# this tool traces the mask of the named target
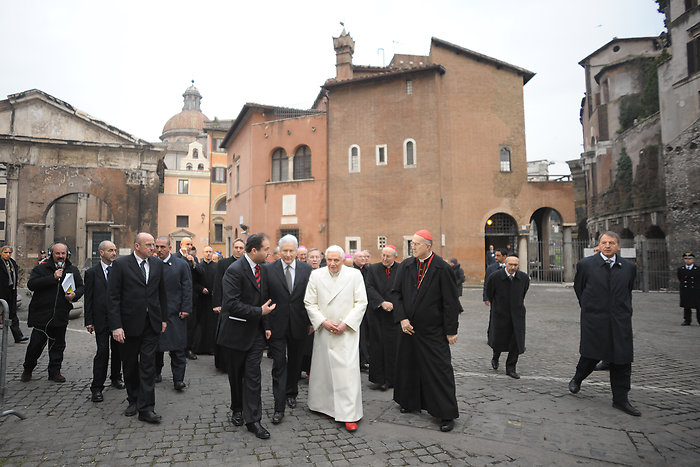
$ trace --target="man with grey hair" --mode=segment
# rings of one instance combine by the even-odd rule
[[[327,267],[314,270],[309,278],[304,301],[311,324],[316,333],[314,341],[311,368],[312,377],[309,381],[309,406],[311,410],[327,414],[339,422],[344,422],[348,431],[357,431],[357,421],[363,417],[359,360],[359,328],[367,306],[367,297],[363,278],[360,272],[350,267],[344,267],[342,263],[344,253],[341,247],[334,245],[326,250]]]
[[[111,348],[111,385],[118,389],[124,389],[125,385],[121,376],[121,363],[120,346],[112,337],[108,324],[107,309],[105,305],[108,300],[108,283],[113,261],[117,258],[117,247],[112,241],[104,240],[98,246],[100,261],[85,272],[84,315],[84,324],[88,332],[95,334],[97,348],[93,363],[93,377],[90,389],[92,402],[100,402],[104,400],[102,393],[106,379]]]
[[[298,383],[303,353],[304,342],[307,335],[313,332],[303,301],[312,267],[297,258],[298,240],[292,235],[285,235],[279,241],[278,246],[281,258],[265,266],[268,278],[268,296],[277,307],[267,322],[269,339],[269,353],[273,359],[272,377],[275,405],[272,421],[274,425],[281,422],[285,412],[285,404],[291,408],[296,407],[296,400],[298,393]]]
[[[24,336],[20,328],[16,309],[17,301],[17,293],[18,271],[17,263],[12,258],[13,248],[8,245],[4,245],[0,251],[2,262],[4,267],[0,267],[0,299],[4,299],[7,303],[9,308],[9,317],[11,321],[10,328],[16,343],[26,342],[29,338]]]
[[[582,259],[577,265],[574,283],[574,289],[581,308],[580,339],[580,358],[576,368],[576,372],[569,384],[570,393],[578,393],[582,382],[595,368],[597,363],[602,360],[610,363],[610,381],[613,397],[613,407],[633,416],[640,416],[641,412],[631,405],[628,399],[631,380],[631,364],[633,360],[632,301],[632,291],[636,275],[636,267],[632,262],[619,257],[620,237],[616,232],[606,231],[599,240],[600,253]]]

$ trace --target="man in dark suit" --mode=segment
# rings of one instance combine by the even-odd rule
[[[502,268],[505,268],[505,263],[507,255],[507,250],[500,248],[495,251],[494,256],[495,262],[491,263],[486,269],[484,277],[482,295],[482,300],[486,306],[490,306],[490,302],[487,296],[486,291],[486,286],[488,279],[490,275]]]
[[[19,343],[27,341],[29,338],[24,336],[20,328],[19,321],[17,314],[17,290],[18,274],[17,263],[11,257],[14,249],[8,245],[4,245],[0,251],[0,255],[2,259],[2,265],[0,268],[0,299],[4,299],[8,303],[9,311],[9,317],[11,321],[10,329],[13,335],[15,342]]]
[[[260,368],[265,342],[266,317],[275,307],[267,297],[267,281],[266,272],[262,267],[271,252],[269,238],[263,233],[255,233],[246,240],[246,254],[227,269],[222,282],[223,293],[221,314],[222,319],[217,342],[229,350],[228,361],[228,373],[231,395],[232,423],[238,427],[246,423],[247,429],[261,439],[268,439],[271,435],[260,423],[262,414],[261,391],[261,372]]]
[[[695,308],[697,321],[700,325],[700,269],[694,263],[694,254],[691,252],[686,252],[683,256],[684,265],[678,268],[677,275],[679,281],[680,301],[680,305],[683,309],[684,313],[682,325],[687,326],[691,325],[692,317],[692,309]]]
[[[218,262],[212,295],[212,303],[213,309],[218,315],[216,333],[215,337],[216,347],[214,358],[215,368],[223,372],[227,372],[228,366],[226,362],[226,352],[224,348],[218,344],[218,336],[221,323],[222,286],[222,282],[225,272],[231,264],[244,255],[245,251],[245,242],[240,238],[236,238],[233,243],[232,248],[232,254],[230,257],[223,259]]]
[[[184,379],[187,360],[185,354],[185,350],[187,343],[187,318],[192,312],[192,279],[190,269],[186,261],[171,255],[171,242],[169,237],[161,236],[155,241],[157,257],[163,262],[163,279],[168,300],[167,314],[165,318],[168,324],[165,332],[160,336],[156,358],[156,382],[162,381],[161,371],[164,365],[164,352],[169,351],[174,388],[178,391],[182,391],[186,386]]]
[[[569,384],[569,391],[575,394],[579,392],[582,381],[594,370],[597,363],[602,360],[610,362],[610,381],[613,397],[613,407],[635,416],[641,416],[640,411],[633,407],[628,400],[631,376],[631,364],[633,360],[632,303],[632,290],[636,275],[636,266],[631,262],[619,257],[620,237],[616,232],[607,231],[599,238],[600,253],[583,259],[577,264],[574,287],[581,309],[580,358],[576,368],[576,372]]]
[[[275,312],[271,314],[268,321],[269,347],[273,360],[272,376],[275,405],[272,421],[274,425],[281,422],[285,411],[285,401],[290,408],[296,407],[296,400],[298,393],[298,381],[301,368],[305,338],[313,331],[304,304],[304,298],[309,277],[312,269],[310,265],[297,259],[298,240],[292,235],[285,235],[279,240],[280,259],[265,266],[269,297],[276,306]]]
[[[526,329],[524,299],[529,287],[529,279],[528,275],[519,270],[519,258],[514,254],[510,254],[506,259],[506,267],[497,271],[490,276],[487,283],[487,298],[491,303],[488,345],[493,349],[492,368],[497,370],[501,352],[508,351],[508,356],[506,362],[506,374],[515,379],[521,378],[516,370],[519,354],[524,353]]]
[[[396,352],[397,342],[401,327],[395,322],[393,312],[394,307],[391,293],[399,264],[396,262],[397,252],[394,246],[390,245],[382,249],[381,262],[369,266],[367,275],[366,286],[368,301],[368,325],[371,345],[370,350],[370,356],[369,381],[375,384],[370,389],[385,391],[394,386],[394,373],[396,362]]]
[[[152,423],[159,423],[162,417],[155,413],[155,357],[160,335],[166,330],[167,300],[163,275],[163,262],[153,256],[155,245],[153,236],[143,232],[136,235],[133,254],[118,258],[112,264],[108,286],[109,299],[108,318],[113,338],[124,345],[120,348],[129,405],[125,412],[125,416],[134,416],[138,411],[140,420]]]
[[[195,250],[192,239],[188,237],[183,237],[180,242],[180,247],[179,251],[175,253],[175,256],[186,261],[190,268],[190,272],[192,277],[192,312],[186,320],[187,326],[187,335],[186,358],[194,360],[197,360],[197,355],[193,351],[194,336],[197,318],[196,313],[198,302],[198,294],[195,288],[195,284],[199,281],[198,265],[199,261],[194,252]]]
[[[97,348],[96,354],[93,360],[93,377],[91,385],[92,402],[100,402],[104,400],[102,393],[107,374],[111,347],[111,385],[118,389],[124,389],[125,385],[121,376],[121,357],[119,351],[120,345],[112,338],[107,319],[108,287],[109,276],[112,266],[112,262],[117,258],[117,248],[113,242],[106,240],[100,243],[98,247],[100,262],[85,272],[84,317],[84,324],[89,333],[95,333]]]
[[[399,337],[395,378],[394,399],[399,405],[402,413],[424,410],[440,420],[439,427],[444,433],[454,429],[454,419],[459,416],[454,375],[449,346],[457,342],[459,306],[455,281],[450,266],[432,251],[432,237],[428,230],[420,230],[414,234],[411,243],[412,257],[403,261],[398,269],[393,291],[394,319],[401,324],[402,333]]]

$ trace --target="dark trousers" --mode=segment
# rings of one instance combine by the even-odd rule
[[[110,347],[111,349],[111,369],[110,378],[112,382],[121,380],[121,365],[120,344],[113,340],[111,332],[107,330],[103,332],[95,333],[97,348],[96,354],[93,360],[93,379],[91,385],[91,391],[102,391],[106,380],[107,372],[110,356]]]
[[[369,327],[368,322],[367,313],[364,314],[360,327],[359,357],[360,365],[369,364],[370,362],[370,355],[369,351],[370,345]]]
[[[631,377],[631,363],[623,364],[617,364],[610,362],[610,383],[613,396],[613,402],[620,403],[624,403],[628,401],[628,394],[630,389]],[[579,360],[574,378],[579,383],[583,381],[586,377],[592,373],[599,360],[588,358],[582,356]]]
[[[16,342],[23,338],[24,336],[20,328],[19,319],[17,313],[16,304],[17,303],[13,304],[8,301],[9,309],[10,327],[13,337]]]
[[[186,368],[186,363],[185,350],[183,349],[170,351],[169,353],[171,364],[171,370],[173,377],[173,382],[183,382]],[[161,374],[164,363],[164,352],[156,352],[156,374]]]
[[[155,356],[160,335],[154,331],[147,322],[142,334],[138,336],[126,337],[124,342],[121,346],[120,351],[122,358],[124,377],[127,393],[127,399],[130,404],[135,403],[139,412],[153,411],[155,403]]]
[[[282,338],[270,339],[269,344],[269,350],[273,359],[272,377],[273,387],[273,392],[275,404],[274,411],[284,413],[285,408],[286,397],[296,397],[298,394],[298,381],[301,370],[304,343],[305,339],[295,339],[289,335]]]
[[[684,311],[684,322],[690,324],[692,321],[692,308],[684,308],[683,313]],[[700,323],[700,312],[697,307],[696,310],[696,318],[698,322],[699,325]]]
[[[508,352],[508,356],[506,360],[506,371],[515,371],[516,367],[518,361],[519,353],[517,342],[515,336],[513,335],[510,340]],[[496,361],[500,358],[501,352],[499,351],[493,351],[493,357]]]
[[[186,351],[192,351],[194,343],[195,337],[195,332],[197,323],[196,320],[197,315],[193,306],[193,312],[186,318],[187,324],[187,344]]]
[[[255,339],[250,349],[243,351],[229,349],[228,362],[228,375],[231,393],[231,410],[235,412],[242,411],[245,423],[252,423],[260,421],[262,413],[261,392],[261,364],[265,343],[264,335],[260,334]]]
[[[67,326],[49,326],[44,329],[39,329],[35,327],[32,332],[25,356],[24,366],[24,370],[28,372],[32,372],[48,341],[48,349],[49,357],[48,372],[49,378],[60,374],[63,358],[64,351],[66,347],[65,336]]]

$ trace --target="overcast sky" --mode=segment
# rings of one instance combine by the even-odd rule
[[[579,109],[584,92],[584,74],[577,62],[615,37],[657,36],[663,29],[663,19],[654,0],[518,0],[344,1],[183,1],[121,0],[117,2],[65,0],[0,0],[0,98],[36,87],[143,140],[157,141],[167,120],[182,109],[182,94],[192,78],[203,96],[202,110],[209,118],[234,119],[245,102],[304,108],[310,107],[325,79],[335,76],[335,56],[331,39],[342,31],[341,20],[356,42],[353,63],[380,66],[389,62],[394,53],[429,54],[430,37],[436,37],[537,73],[524,88],[527,160],[565,161],[580,157],[582,143]],[[565,164],[557,164],[552,172],[569,173]]]

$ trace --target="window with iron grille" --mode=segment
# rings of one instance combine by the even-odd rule
[[[288,180],[289,161],[285,150],[281,148],[277,148],[273,153],[272,158],[272,182],[280,181],[284,181]]]
[[[500,172],[511,172],[511,153],[508,148],[502,147],[500,150]]]
[[[297,180],[302,179],[307,179],[311,178],[311,152],[309,146],[303,145],[296,150],[293,161],[293,179]]]
[[[297,228],[286,228],[284,229],[280,229],[280,238],[281,238],[286,235],[292,235],[296,237],[298,242],[301,243],[301,239],[299,233],[299,229]]]
[[[517,226],[514,219],[510,215],[503,213],[497,213],[490,217],[487,221],[485,229],[485,235],[494,235],[498,234],[505,235],[517,235]]]
[[[377,243],[378,248],[380,251],[387,246],[387,237],[385,236],[378,236]]]
[[[360,173],[360,147],[357,145],[352,145],[349,150],[349,173]]]
[[[406,80],[406,94],[408,95],[412,95],[413,93],[413,84],[412,80]]]

